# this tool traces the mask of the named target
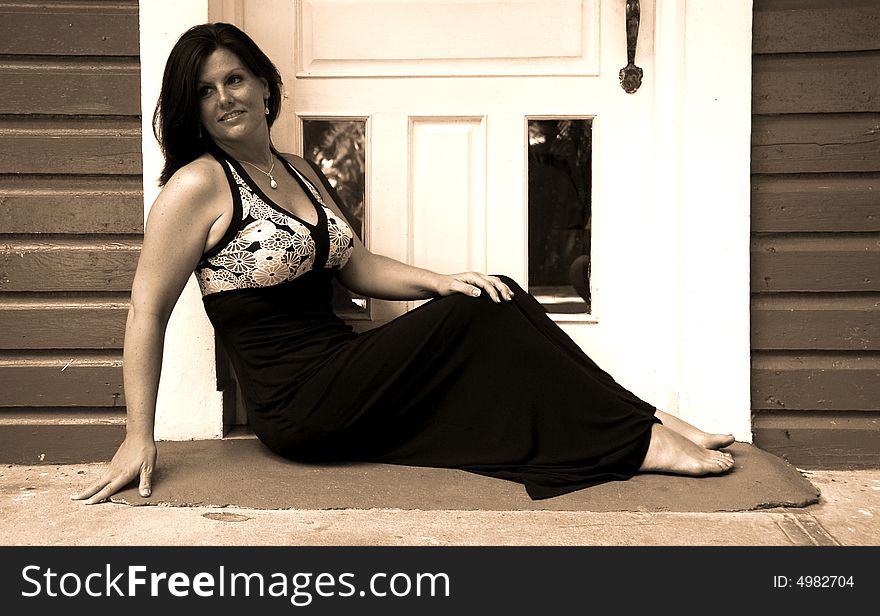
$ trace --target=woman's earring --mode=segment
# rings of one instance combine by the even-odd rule
[[[264,108],[265,115],[269,115],[270,114],[270,110],[268,106],[268,98],[266,98],[265,100],[264,98],[264,102],[265,110]]]
[[[202,128],[200,122],[198,125],[198,138],[201,139],[202,139],[203,135],[202,134]]]

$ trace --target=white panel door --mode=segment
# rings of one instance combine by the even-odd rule
[[[628,388],[658,404],[654,390],[655,343],[657,273],[653,254],[664,239],[654,236],[654,199],[653,2],[643,2],[636,63],[644,69],[645,79],[640,91],[629,95],[621,89],[617,71],[627,63],[624,2],[615,0],[297,0],[246,1],[237,8],[240,23],[271,56],[282,72],[287,96],[273,134],[277,147],[300,153],[303,119],[362,118],[367,122],[366,242],[371,250],[417,265],[449,273],[468,269],[507,274],[528,288],[528,118],[592,118],[592,172],[591,312],[554,318],[584,349]],[[411,306],[374,301],[371,318],[384,320]]]

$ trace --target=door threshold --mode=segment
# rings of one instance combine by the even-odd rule
[[[250,426],[246,425],[236,425],[231,428],[223,437],[224,440],[249,439],[255,439],[257,438]]]

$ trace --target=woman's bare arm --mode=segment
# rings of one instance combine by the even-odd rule
[[[133,283],[124,344],[123,367],[127,413],[126,436],[102,477],[71,498],[93,504],[105,500],[135,479],[140,478],[140,494],[147,497],[152,489],[151,476],[156,463],[156,448],[154,438],[155,411],[162,360],[165,331],[170,314],[182,290],[211,239],[221,236],[229,217],[217,186],[227,187],[220,168],[208,161],[197,160],[181,170],[170,179],[151,209],[145,229],[144,241]]]

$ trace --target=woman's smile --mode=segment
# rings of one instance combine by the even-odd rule
[[[247,112],[243,110],[235,110],[226,113],[221,116],[219,120],[221,122],[232,122],[236,120]]]

